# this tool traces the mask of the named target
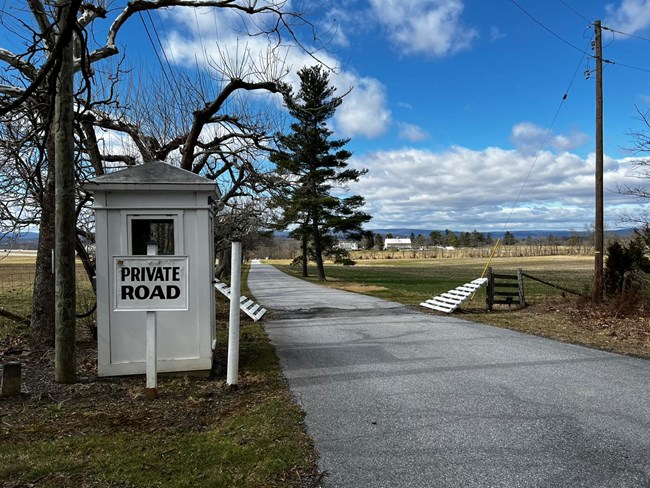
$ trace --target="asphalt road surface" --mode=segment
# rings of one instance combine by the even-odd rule
[[[289,276],[266,264],[253,264],[247,283],[258,302],[274,311],[265,325],[293,394],[306,413],[306,425],[319,454],[319,469],[326,472],[323,487],[410,487],[527,487],[650,487],[650,361],[621,356],[440,315],[427,314],[408,307],[370,297],[320,287]]]

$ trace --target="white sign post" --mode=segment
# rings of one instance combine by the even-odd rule
[[[231,276],[229,322],[228,356],[227,363],[227,384],[231,386],[236,386],[238,382],[239,349],[240,329],[240,293],[241,271],[241,241],[233,241],[231,253]]]
[[[156,311],[146,311],[146,379],[145,396],[149,399],[153,399],[157,398],[157,322]]]
[[[188,311],[188,256],[159,256],[155,254],[155,248],[147,251],[153,253],[146,256],[114,256],[114,274],[115,278],[114,303],[114,311],[146,311],[146,386],[145,393],[148,398],[153,399],[157,397],[157,311]]]

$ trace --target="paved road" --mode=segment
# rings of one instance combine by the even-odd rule
[[[533,487],[650,487],[650,361],[629,358],[461,320],[454,317],[425,314],[390,302],[313,285],[285,275],[267,264],[253,265],[247,282],[252,292],[263,305],[276,311],[265,326],[275,347],[294,396],[306,412],[306,424],[320,455],[319,468],[328,472],[324,487],[415,487]]]

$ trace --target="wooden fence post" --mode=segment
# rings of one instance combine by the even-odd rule
[[[488,267],[487,274],[488,282],[487,280],[486,296],[487,310],[492,312],[494,300],[494,278],[493,271],[492,267]]]
[[[521,308],[525,308],[526,304],[525,300],[524,281],[523,276],[523,272],[521,268],[520,267],[517,271],[518,288],[519,296],[519,304]]]

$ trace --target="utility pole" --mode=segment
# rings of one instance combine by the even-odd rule
[[[603,269],[604,247],[604,238],[603,167],[603,104],[602,71],[603,56],[602,49],[602,39],[601,20],[594,21],[595,33],[596,73],[596,153],[595,157],[596,161],[595,176],[595,199],[596,203],[595,212],[595,257],[594,280],[594,303],[600,303],[603,298]]]
[[[74,79],[72,30],[69,25],[70,19],[77,12],[71,12],[70,0],[60,0],[57,5],[58,15],[57,27],[62,46],[60,57],[60,68],[56,82],[54,124],[53,122],[55,153],[55,324],[55,381],[59,383],[74,383],[76,379],[76,359],[75,336],[76,325],[75,302],[75,280],[76,276],[75,253],[75,190],[74,155],[74,120],[73,87]]]

